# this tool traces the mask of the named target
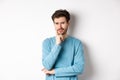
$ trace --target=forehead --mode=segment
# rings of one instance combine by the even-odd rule
[[[58,18],[54,18],[54,22],[65,22],[66,20],[66,18],[64,17],[60,17]]]

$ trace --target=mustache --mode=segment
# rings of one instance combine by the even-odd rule
[[[61,30],[65,30],[62,28],[58,29],[57,31]]]

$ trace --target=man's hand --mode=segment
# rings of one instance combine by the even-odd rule
[[[42,70],[46,75],[55,74],[55,73],[54,69],[50,70],[48,70],[44,68]]]
[[[59,45],[63,40],[64,42],[64,36],[62,35],[56,35],[56,44]]]

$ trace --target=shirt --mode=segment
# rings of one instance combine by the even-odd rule
[[[57,45],[56,43],[56,39],[55,37],[51,37],[44,40],[42,44],[42,63],[45,69],[46,68],[48,70],[54,69],[55,70],[55,74],[53,75],[46,75],[46,80],[78,80],[78,76],[76,75],[82,74],[82,73],[84,69],[84,52],[82,42],[78,39],[71,36],[68,36],[61,44]]]

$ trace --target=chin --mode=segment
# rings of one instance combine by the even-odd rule
[[[65,32],[61,32],[63,33],[58,32],[57,31],[58,35],[63,35],[67,33]]]
[[[65,35],[67,33],[60,33],[60,35]]]

